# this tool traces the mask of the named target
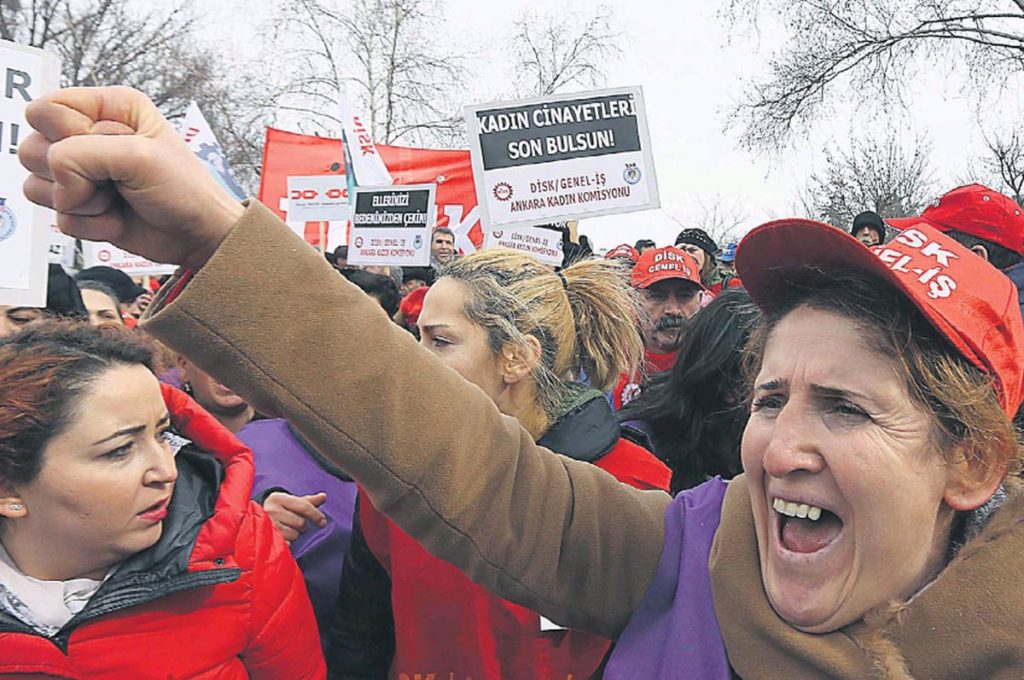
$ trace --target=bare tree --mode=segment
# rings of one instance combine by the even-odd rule
[[[858,100],[885,102],[887,106],[899,105],[916,68],[949,62],[976,94],[989,83],[999,83],[1007,74],[1024,72],[1024,0],[730,0],[726,17],[733,22],[756,21],[762,12],[770,11],[792,34],[784,49],[771,59],[767,74],[751,83],[746,98],[733,110],[733,121],[742,128],[741,142],[754,150],[775,150],[790,139],[791,134],[813,120],[823,105],[835,102],[838,92],[856,91]]]
[[[340,94],[351,92],[376,143],[412,142],[449,144],[461,131],[462,61],[460,55],[444,52],[433,37],[440,22],[440,11],[431,0],[355,0],[352,4],[320,0],[289,0],[280,10],[278,23],[297,47],[289,53],[288,82],[278,99],[279,109],[304,115],[303,126],[309,131],[336,134],[341,120],[337,112]]]
[[[848,150],[825,149],[823,168],[811,174],[803,198],[804,209],[808,214],[842,229],[849,229],[856,214],[870,209],[885,218],[918,215],[934,196],[932,173],[929,160],[930,146],[925,140],[918,139],[909,147],[902,145],[894,135],[880,140],[860,139],[853,142]]]
[[[612,10],[606,6],[599,6],[593,15],[585,16],[577,13],[551,12],[540,15],[525,10],[515,21],[510,47],[515,66],[514,80],[521,96],[543,96],[573,88],[595,87],[603,84],[606,64],[620,55],[621,51],[617,44],[622,34],[613,29],[614,17]]]
[[[988,151],[987,155],[979,159],[979,163],[984,171],[991,176],[999,178],[1003,190],[1008,190],[1010,196],[1020,205],[1024,206],[1024,134],[1014,128],[1010,132],[999,135],[986,135],[985,141]]]
[[[749,219],[749,212],[734,199],[730,199],[718,194],[713,195],[700,195],[694,199],[694,205],[692,223],[685,225],[701,227],[717,243],[720,248],[730,241],[737,240],[742,234],[741,228]]]

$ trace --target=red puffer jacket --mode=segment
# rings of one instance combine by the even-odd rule
[[[94,680],[136,678],[301,679],[325,677],[325,669],[314,616],[300,572],[271,520],[250,499],[254,473],[252,452],[183,393],[164,384],[162,392],[176,430],[196,445],[187,445],[176,454],[179,475],[159,542],[125,561],[79,613],[52,638],[40,636],[13,617],[0,612],[0,678],[69,678]]]

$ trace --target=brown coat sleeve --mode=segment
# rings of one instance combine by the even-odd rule
[[[538,447],[516,420],[502,415],[483,392],[443,365],[391,321],[373,300],[338,275],[320,256],[259,203],[254,200],[214,256],[171,303],[172,280],[161,292],[150,309],[144,328],[248,399],[259,411],[286,417],[319,451],[360,482],[376,506],[433,553],[460,567],[468,576],[503,597],[519,602],[559,623],[613,638],[619,634],[647,588],[661,554],[667,494],[634,490],[594,466],[573,461]]]

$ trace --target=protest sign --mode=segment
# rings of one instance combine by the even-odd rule
[[[558,266],[563,264],[563,249],[562,232],[552,229],[536,227],[498,227],[485,230],[484,249],[499,247],[509,248],[523,252],[532,256],[543,264]]]
[[[24,196],[22,186],[29,174],[18,161],[17,146],[31,131],[24,118],[24,111],[28,103],[59,86],[59,63],[56,54],[0,40],[0,58],[2,62],[3,96],[0,100],[0,304],[23,306],[45,306],[49,242],[49,228],[53,220],[52,211],[34,205]]]
[[[167,264],[156,263],[118,248],[109,243],[99,242],[83,241],[83,255],[84,267],[105,266],[120,270],[131,276],[160,276],[174,273],[176,266]]]
[[[49,263],[61,264],[67,271],[74,267],[75,245],[75,238],[67,235],[60,231],[55,224],[51,224],[50,229],[50,236],[48,250],[49,258],[48,256]]]
[[[352,227],[347,260],[349,264],[368,265],[427,266],[430,261],[431,234],[435,216],[435,184],[383,187],[355,188],[352,218]]]
[[[288,221],[301,222],[348,220],[350,211],[348,188],[347,187],[344,175],[333,175],[307,176],[291,176],[287,177]]]
[[[395,185],[436,184],[436,226],[451,228],[456,236],[456,248],[463,253],[471,253],[482,246],[483,236],[480,226],[469,152],[464,150],[437,150],[375,145]],[[341,140],[299,134],[271,128],[267,130],[259,196],[260,200],[312,244],[318,243],[319,224],[315,221],[303,222],[292,219],[288,198],[287,177],[331,174],[339,176],[344,184],[344,159]],[[329,221],[327,229],[328,250],[348,243],[345,221]]]
[[[230,167],[219,142],[216,138],[211,127],[199,108],[197,102],[191,101],[188,107],[180,129],[182,135],[187,145],[204,164],[209,172],[219,183],[239,200],[245,200],[247,193],[241,186]]]
[[[342,95],[339,102],[342,122],[342,131],[349,153],[350,164],[354,174],[353,186],[384,186],[394,184],[393,180],[370,134],[346,97]]]
[[[621,88],[573,95],[558,95],[514,102],[485,104],[465,108],[477,193],[484,230],[500,225],[538,225],[563,220],[658,208],[659,198],[641,88]]]

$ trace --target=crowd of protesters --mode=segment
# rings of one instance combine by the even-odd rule
[[[507,678],[920,678],[1023,677],[1024,492],[1018,411],[1024,398],[1024,217],[1015,201],[981,185],[958,186],[917,216],[889,220],[865,211],[844,230],[800,218],[757,226],[739,243],[720,244],[698,226],[684,228],[670,246],[643,239],[595,255],[589,243],[575,243],[562,267],[548,267],[512,250],[461,252],[451,229],[434,231],[429,267],[353,267],[346,247],[318,255],[254,199],[240,205],[211,180],[151,103],[132,89],[72,89],[41,98],[27,112],[35,131],[21,146],[29,199],[59,209],[61,228],[182,267],[155,294],[118,270],[96,266],[71,275],[51,264],[46,308],[0,306],[0,678],[215,677],[476,680]],[[132,142],[92,132],[98,123],[130,128]]]

